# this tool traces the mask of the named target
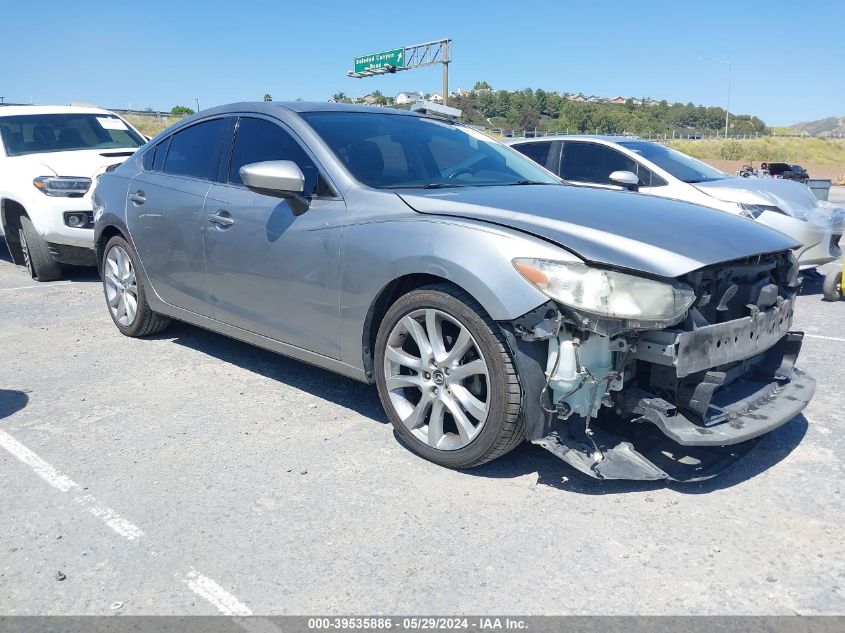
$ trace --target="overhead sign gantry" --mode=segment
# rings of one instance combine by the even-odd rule
[[[443,103],[446,104],[448,99],[448,66],[451,61],[451,38],[434,41],[395,49],[367,55],[358,56],[354,58],[353,70],[347,72],[348,77],[359,78],[370,77],[439,64],[443,66]]]

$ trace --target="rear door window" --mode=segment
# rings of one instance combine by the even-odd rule
[[[223,133],[225,129],[225,119],[219,118],[196,124],[176,133],[171,137],[169,150],[164,161],[163,170],[166,174],[186,176],[203,179],[211,179],[216,170],[221,150]],[[156,162],[161,148],[157,148]]]
[[[519,144],[514,146],[514,149],[546,168],[552,143],[548,141],[542,141],[544,142],[526,143]]]

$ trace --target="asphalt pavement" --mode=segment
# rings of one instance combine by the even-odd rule
[[[817,396],[803,414],[765,438],[749,456],[716,479],[700,484],[601,482],[584,477],[539,447],[526,445],[490,464],[465,472],[448,471],[418,458],[398,443],[380,408],[374,388],[178,322],[161,335],[140,341],[121,336],[109,319],[97,274],[82,269],[65,281],[39,285],[11,263],[0,238],[0,556],[0,614],[608,614],[845,614],[845,512],[843,506],[845,303],[822,303],[819,283],[808,284],[798,302],[795,326],[807,333],[799,364],[818,379]]]

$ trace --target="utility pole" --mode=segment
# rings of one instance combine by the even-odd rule
[[[196,111],[199,112],[200,110],[200,108],[198,98],[195,98],[196,106]]]
[[[732,62],[713,58],[703,57],[705,58],[699,58],[699,61],[709,61],[725,65],[728,67],[728,79],[727,100],[727,104],[725,110],[725,125],[724,138],[728,139],[729,119],[730,99],[731,89]]]
[[[443,105],[448,105],[448,68],[450,61],[450,51],[449,51],[451,40],[447,40],[444,44],[443,60],[442,64],[443,80]]]

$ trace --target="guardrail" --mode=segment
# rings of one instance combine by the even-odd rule
[[[476,126],[472,127],[507,138],[535,138],[559,135],[593,135],[627,137],[635,137],[645,140],[661,141],[684,140],[722,140],[726,138],[723,133],[678,131],[659,133],[645,133],[621,132],[611,133],[596,131],[581,131],[568,129],[555,131],[533,130],[519,130],[507,128]],[[747,140],[759,138],[818,138],[808,135],[756,134],[734,134],[726,136],[728,140]],[[821,137],[831,141],[845,141],[845,137]]]

